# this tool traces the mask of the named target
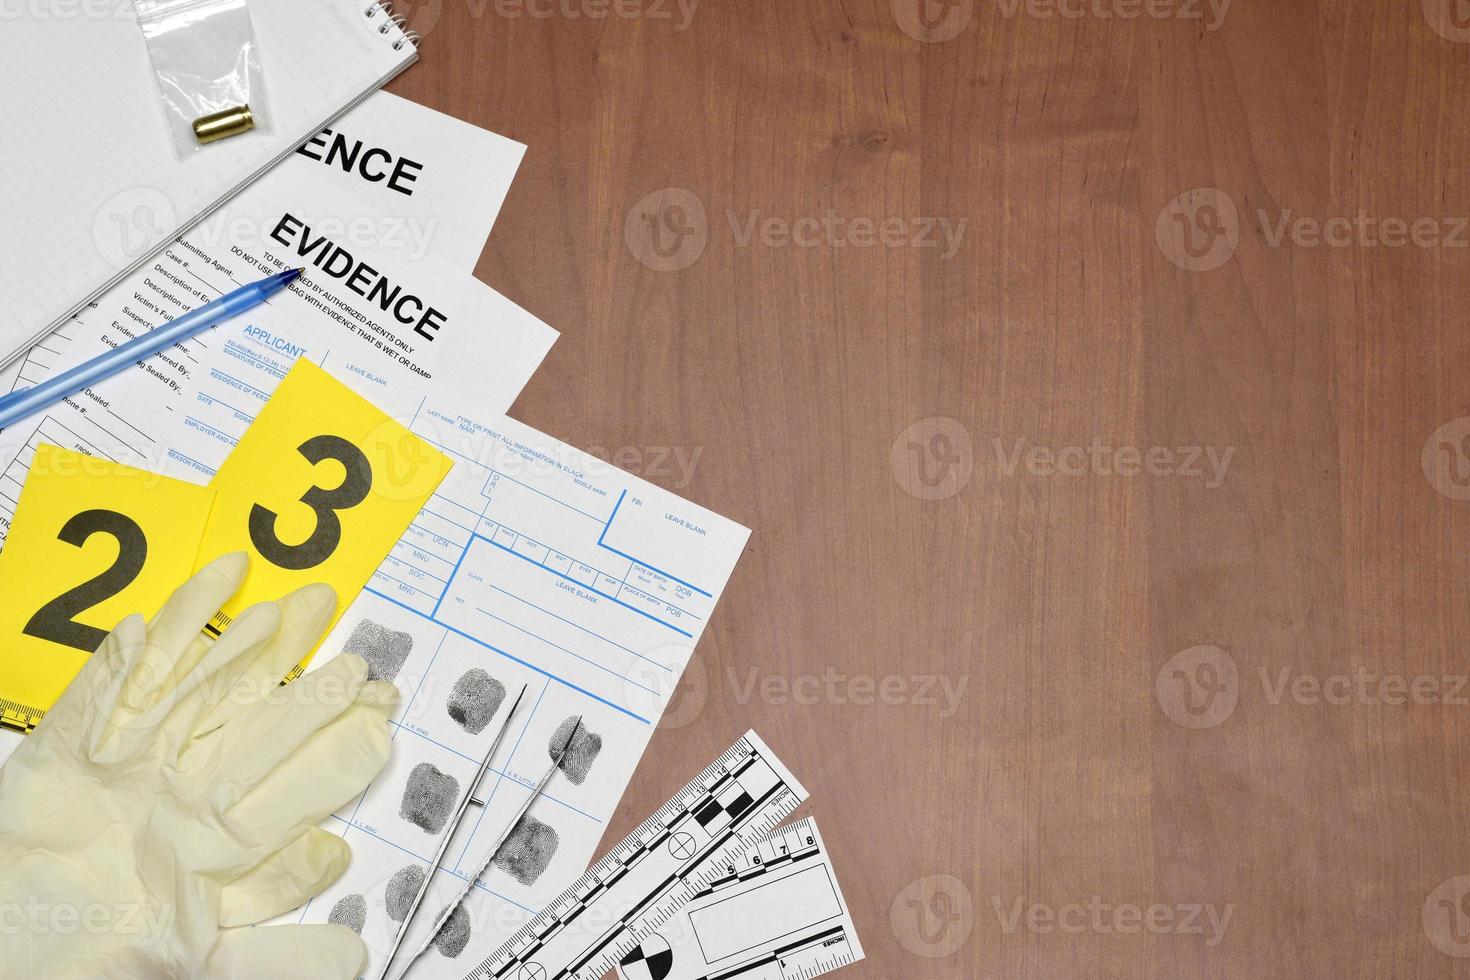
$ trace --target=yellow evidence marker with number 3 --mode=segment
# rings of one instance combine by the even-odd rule
[[[244,549],[253,559],[243,587],[209,625],[217,635],[245,608],[314,582],[326,582],[335,588],[340,602],[332,623],[346,610],[453,466],[449,458],[310,361],[298,360],[210,483],[218,496],[198,554],[210,556]],[[292,676],[304,669],[305,659]]]
[[[34,728],[108,634],[125,617],[139,612],[150,617],[197,565],[199,544],[215,498],[215,491],[46,444],[37,447],[0,560],[0,635],[7,639],[0,653],[0,726],[24,732]]]

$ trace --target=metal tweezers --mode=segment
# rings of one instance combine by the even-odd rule
[[[471,803],[483,808],[487,803],[477,795],[481,782],[527,690],[525,684],[503,720],[500,728],[486,752],[475,777],[457,807],[434,856],[433,861],[403,919],[378,979],[386,980],[409,928],[421,906],[434,875],[439,869],[445,854]],[[433,942],[452,914],[462,903],[522,818],[538,798],[560,765],[580,729],[582,718],[578,715],[566,740],[554,756],[552,764],[540,780],[529,797],[510,818],[487,851],[484,860],[475,873],[467,878],[457,896],[442,910],[430,931],[397,977],[402,980]]]

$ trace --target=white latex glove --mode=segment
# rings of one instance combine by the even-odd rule
[[[387,720],[398,698],[393,685],[369,681],[362,658],[344,655],[283,688],[276,683],[318,640],[336,602],[331,588],[316,585],[246,611],[213,643],[199,631],[244,580],[247,558],[240,554],[221,557],[180,588],[150,624],[137,615],[120,623],[0,773],[0,977],[55,980],[325,980],[356,978],[366,964],[366,949],[352,930],[333,925],[239,928],[291,910],[329,886],[345,869],[351,855],[344,840],[315,826],[364,789],[389,759]]]

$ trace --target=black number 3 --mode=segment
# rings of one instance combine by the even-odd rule
[[[23,629],[23,633],[89,653],[95,652],[107,635],[108,631],[74,621],[76,615],[117,595],[134,581],[144,566],[148,550],[146,537],[141,527],[125,515],[109,510],[95,509],[82,512],[69,519],[58,534],[59,540],[81,548],[92,535],[100,533],[110,535],[119,543],[119,553],[113,564],[102,573],[53,599],[34,614]]]
[[[345,467],[345,478],[337,488],[312,487],[300,500],[316,513],[316,527],[306,541],[293,545],[282,542],[276,533],[277,514],[261,505],[254,505],[249,517],[250,538],[258,552],[274,565],[287,570],[302,570],[314,567],[327,560],[340,544],[342,529],[337,512],[357,506],[367,497],[372,485],[372,466],[363,451],[347,440],[334,435],[320,435],[307,440],[297,450],[313,465],[332,458]]]

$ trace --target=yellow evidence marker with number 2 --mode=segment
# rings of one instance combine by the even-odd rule
[[[0,726],[24,732],[33,729],[117,623],[136,612],[150,617],[197,565],[199,545],[216,495],[212,490],[46,444],[38,446],[0,560],[0,635],[7,639],[0,656]]]
[[[253,557],[242,589],[210,623],[209,630],[217,635],[245,608],[314,582],[326,582],[335,588],[340,600],[333,624],[352,602],[453,466],[449,458],[310,361],[298,360],[210,483],[218,496],[199,551],[201,558],[243,549]],[[304,669],[308,656],[290,676]]]

